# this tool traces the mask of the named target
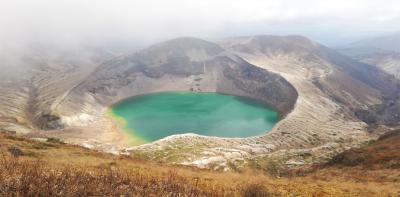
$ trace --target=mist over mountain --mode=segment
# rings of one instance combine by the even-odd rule
[[[362,40],[352,43],[347,46],[342,48],[357,48],[371,51],[371,53],[376,52],[387,52],[393,52],[400,53],[400,32],[396,33],[390,35],[380,36]],[[368,54],[368,51],[364,52]]]
[[[93,43],[97,44],[116,43],[128,43],[142,47],[160,41],[183,36],[200,37],[204,39],[212,40],[224,37],[263,34],[273,34],[277,35],[298,34],[304,35],[325,44],[336,46],[385,33],[399,31],[399,2],[394,0],[390,0],[383,2],[376,0],[327,1],[305,0],[301,1],[285,0],[277,2],[252,0],[248,1],[232,1],[223,0],[216,2],[210,0],[199,2],[193,0],[185,1],[175,0],[164,2],[154,0],[144,1],[118,1],[114,2],[90,0],[83,2],[77,0],[63,1],[38,0],[34,2],[21,0],[0,2],[0,31],[0,43],[23,44],[34,42],[56,42],[58,46],[69,46],[78,43]]]

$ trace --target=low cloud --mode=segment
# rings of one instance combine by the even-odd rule
[[[147,0],[50,0],[41,0],[29,1],[13,0],[0,2],[0,41],[3,45],[7,43],[24,45],[29,42],[50,42],[65,46],[87,43],[131,42],[139,45],[143,45],[165,39],[181,36],[194,36],[212,39],[227,36],[258,34],[303,34],[325,43],[332,44],[349,40],[359,37],[400,30],[400,1],[394,0],[324,0],[283,0],[279,1],[265,0],[204,0],[200,1],[190,0],[171,0],[167,1]]]

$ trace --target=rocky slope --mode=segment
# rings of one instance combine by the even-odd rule
[[[52,123],[57,118],[51,115],[54,106],[77,84],[82,80],[101,62],[114,56],[108,51],[91,48],[61,49],[54,46],[34,45],[23,49],[15,50],[5,50],[0,57],[1,64],[0,67],[4,72],[0,72],[0,128],[11,131],[16,131],[19,133],[28,133],[33,130],[53,129],[58,126]]]
[[[371,65],[375,65],[381,68],[388,73],[393,75],[398,79],[400,79],[400,53],[392,52],[383,52],[381,53],[371,54],[354,57],[360,61],[367,63]]]
[[[258,36],[254,37],[245,37],[227,40],[221,44],[240,55],[250,62],[282,75],[290,82],[296,86],[298,91],[302,91],[304,96],[309,94],[306,87],[309,87],[312,91],[340,106],[336,109],[328,105],[317,109],[332,109],[332,112],[339,110],[347,119],[353,118],[355,112],[365,109],[369,109],[373,106],[388,102],[396,102],[398,95],[398,81],[389,75],[377,68],[373,66],[355,61],[332,50],[326,47],[300,36],[277,37],[275,36]],[[355,116],[363,120],[363,118],[356,113]],[[308,100],[315,100],[319,98],[311,98]],[[322,102],[311,102],[314,103],[324,103]]]

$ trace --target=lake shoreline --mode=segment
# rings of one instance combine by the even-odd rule
[[[269,131],[271,131],[279,120],[279,112],[275,111],[263,102],[246,97],[216,93],[172,92],[162,92],[136,96],[125,99],[109,107],[107,111],[107,115],[117,121],[121,128],[131,136],[142,139],[148,143],[173,135],[189,133],[213,137],[230,138],[242,138],[262,135]],[[166,129],[168,134],[160,135],[159,132]],[[141,134],[134,134],[137,132]]]

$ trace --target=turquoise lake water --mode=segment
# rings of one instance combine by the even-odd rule
[[[113,117],[120,120],[128,134],[134,138],[134,144],[141,144],[157,140],[174,134],[193,133],[209,136],[226,137],[245,137],[261,135],[270,130],[276,123],[279,119],[279,114],[271,108],[257,101],[247,98],[215,93],[170,92],[143,95],[129,98],[112,106],[110,112]]]

